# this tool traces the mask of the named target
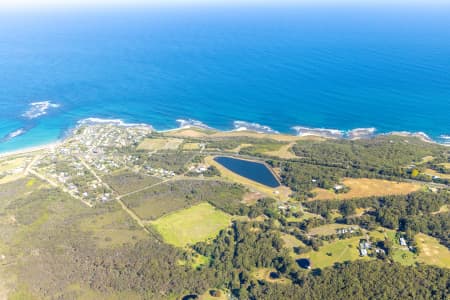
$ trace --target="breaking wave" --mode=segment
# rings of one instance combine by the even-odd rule
[[[29,104],[29,109],[25,112],[21,116],[28,119],[34,119],[47,114],[48,110],[53,108],[57,108],[61,106],[60,105],[55,103],[53,103],[50,101],[42,101],[38,102],[34,102]]]
[[[235,121],[233,122],[234,130],[232,131],[252,131],[260,133],[279,134],[279,132],[275,130],[268,126],[263,125],[256,123],[247,122],[243,121]]]
[[[9,133],[2,138],[0,139],[0,143],[3,143],[11,140],[17,137],[26,133],[28,131],[26,130],[27,129],[21,128]]]
[[[120,119],[111,119],[95,118],[91,117],[93,118],[88,118],[78,121],[77,125],[89,125],[106,124],[124,127],[132,127],[143,126],[152,128],[152,126],[148,124],[142,123],[127,123]]]
[[[179,128],[189,128],[194,127],[207,129],[211,129],[213,128],[200,121],[192,119],[178,119],[175,121],[179,124]]]

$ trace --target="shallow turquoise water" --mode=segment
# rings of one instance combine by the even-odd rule
[[[361,127],[376,127],[379,132],[404,130],[425,132],[435,139],[450,134],[450,7],[430,8],[390,8],[371,8],[318,8],[310,7],[270,8],[232,8],[152,9],[92,12],[9,14],[0,17],[0,152],[46,143],[59,138],[80,120],[88,117],[119,118],[129,122],[146,122],[158,129],[175,128],[177,119],[194,119],[219,129],[233,129],[233,122],[239,120],[266,125],[277,131],[294,133],[291,128],[298,125],[348,130]],[[26,116],[30,103],[48,100],[59,107],[49,107],[45,114],[32,118]]]

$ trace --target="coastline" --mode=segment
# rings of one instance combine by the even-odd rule
[[[375,128],[357,128],[349,130],[345,130],[321,128],[314,128],[303,126],[295,126],[291,128],[295,134],[281,132],[274,130],[268,126],[242,121],[233,121],[234,128],[229,130],[220,130],[209,126],[200,121],[191,119],[179,119],[175,121],[180,125],[178,127],[161,130],[156,130],[151,124],[141,123],[128,123],[120,119],[104,119],[92,117],[80,120],[72,127],[66,130],[66,134],[54,142],[48,143],[41,145],[17,149],[12,151],[0,152],[0,158],[38,151],[56,147],[60,145],[75,132],[76,129],[84,125],[92,125],[99,124],[128,127],[141,126],[145,126],[150,128],[157,133],[169,133],[184,130],[193,130],[210,131],[216,133],[241,133],[245,136],[245,132],[270,136],[275,135],[297,138],[312,136],[326,139],[345,140],[351,140],[370,139],[379,136],[390,136],[388,135],[407,137],[414,137],[419,139],[424,142],[450,147],[450,143],[444,142],[441,143],[433,139],[423,132],[394,131],[383,133],[377,133]],[[447,141],[446,135],[441,135],[442,139]]]
[[[58,141],[41,145],[37,146],[23,148],[11,151],[4,152],[0,152],[0,158],[4,158],[6,157],[13,156],[30,153],[39,151],[51,149],[56,147],[60,145],[65,141],[63,140],[58,140]]]

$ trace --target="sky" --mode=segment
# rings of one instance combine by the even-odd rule
[[[351,3],[360,5],[369,4],[387,4],[391,5],[406,4],[404,5],[420,4],[429,5],[430,3],[439,4],[448,4],[450,0],[0,0],[0,9],[13,8],[24,8],[65,7],[102,6],[127,6],[144,5],[155,6],[205,4],[212,5],[216,4],[225,5],[241,4],[278,5],[281,3],[290,4],[347,4]]]

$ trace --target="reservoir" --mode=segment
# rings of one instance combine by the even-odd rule
[[[229,157],[220,156],[213,159],[226,168],[235,173],[239,175],[267,186],[274,188],[280,185],[277,179],[268,168],[265,164],[258,162],[251,161]]]

